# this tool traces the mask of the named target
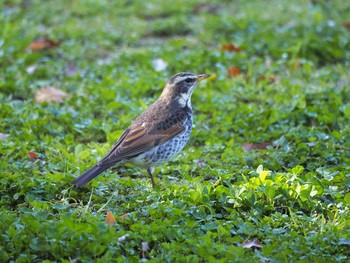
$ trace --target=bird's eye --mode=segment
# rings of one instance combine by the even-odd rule
[[[194,79],[189,78],[185,79],[186,84],[187,83],[190,83],[194,81],[192,80]]]

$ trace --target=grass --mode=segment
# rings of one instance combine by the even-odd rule
[[[0,262],[138,262],[142,260],[159,262],[348,262],[350,255],[350,161],[350,101],[349,84],[350,35],[347,27],[350,5],[340,1],[210,1],[175,1],[173,5],[163,1],[58,1],[2,1],[0,21],[0,132],[8,137],[0,142]],[[167,164],[156,168],[158,188],[154,190],[145,172],[128,165],[106,172],[82,189],[71,188],[70,182],[102,157],[132,120],[157,98],[167,78],[180,71],[215,74],[216,78],[201,84],[192,97],[196,123],[191,139],[183,152]],[[70,94],[63,103],[36,103],[34,95],[39,89],[52,85]],[[58,43],[57,47],[30,52],[27,47],[37,38],[46,38]],[[157,72],[152,62],[159,57],[169,64],[165,70]],[[263,248],[245,248],[244,243],[257,238]],[[107,211],[111,211],[117,220],[113,226],[104,223]],[[223,44],[234,44],[241,52],[222,51]],[[231,78],[226,72],[229,67],[237,67],[239,74]],[[243,146],[248,143],[257,150],[245,150]]]

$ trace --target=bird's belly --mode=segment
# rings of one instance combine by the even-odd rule
[[[129,160],[129,162],[135,165],[143,168],[147,168],[159,165],[169,160],[182,150],[188,141],[191,133],[192,128],[184,130],[184,132],[176,136],[170,140],[147,151]]]

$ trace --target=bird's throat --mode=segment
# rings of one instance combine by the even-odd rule
[[[191,96],[190,96],[187,94],[180,94],[178,99],[177,101],[181,107],[182,108],[190,108],[191,110]]]

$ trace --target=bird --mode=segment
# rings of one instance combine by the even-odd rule
[[[196,74],[185,72],[181,72],[171,77],[167,82],[161,94],[156,101],[135,119],[131,124],[122,134],[110,151],[95,165],[72,182],[72,185],[76,187],[83,187],[93,179],[103,172],[119,163],[130,163],[136,166],[147,170],[151,180],[153,189],[156,185],[153,176],[154,168],[168,161],[182,150],[189,140],[192,129],[193,122],[191,100],[191,96],[198,83],[203,80],[208,78],[211,74]]]

